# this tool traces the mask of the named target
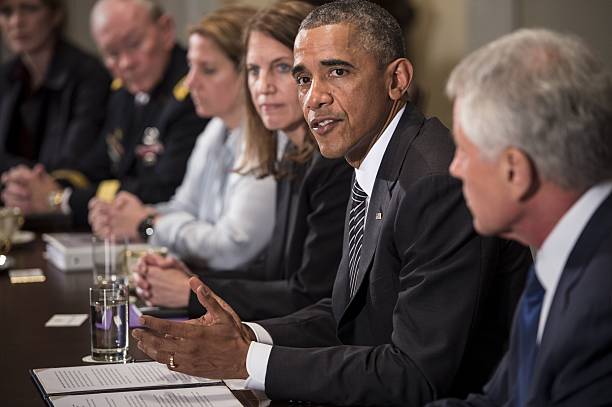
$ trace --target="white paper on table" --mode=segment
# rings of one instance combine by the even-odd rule
[[[258,402],[258,407],[268,407],[271,401],[264,392],[256,390],[250,389],[246,386],[246,380],[240,379],[224,379],[223,381],[227,387],[231,390],[250,390],[253,395],[257,398]]]
[[[79,392],[96,392],[121,389],[134,389],[165,386],[177,386],[203,384],[220,383],[220,381],[186,375],[169,370],[166,365],[155,362],[141,362],[139,363],[115,364],[53,368],[34,369],[33,372],[45,393],[49,395],[63,394]]]
[[[45,323],[45,327],[77,327],[82,325],[88,318],[88,314],[55,314]]]
[[[249,390],[246,386],[246,380],[242,379],[224,379],[223,381],[228,388],[232,390]]]
[[[217,407],[242,407],[240,401],[224,386],[206,386],[200,387],[164,389],[131,391],[127,392],[103,393],[76,395],[52,396],[48,399],[56,407],[72,407],[105,406],[126,407],[172,406],[191,407],[209,407],[213,405]]]

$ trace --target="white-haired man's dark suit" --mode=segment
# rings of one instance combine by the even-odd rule
[[[607,189],[607,196],[591,216],[571,251],[558,282],[541,336],[525,406],[612,406],[612,195],[608,194],[612,188],[610,184],[597,187],[601,191],[591,190],[587,193],[603,192],[601,188]],[[510,348],[491,381],[485,386],[484,394],[472,395],[465,401],[445,400],[427,405],[432,407],[471,406],[516,406],[519,329],[516,322],[512,332]]]

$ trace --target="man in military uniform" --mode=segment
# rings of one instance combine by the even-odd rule
[[[104,127],[101,135],[89,152],[82,166],[74,169],[75,175],[85,175],[90,185],[55,180],[41,168],[12,174],[9,180],[15,193],[11,205],[21,207],[25,213],[63,212],[71,213],[76,224],[87,224],[88,201],[94,196],[111,201],[118,188],[134,193],[145,203],[154,203],[168,200],[182,180],[188,159],[198,135],[205,128],[206,120],[197,117],[194,107],[182,82],[188,70],[185,50],[176,45],[173,19],[149,0],[102,0],[96,3],[91,15],[91,29],[106,66],[114,77]]]

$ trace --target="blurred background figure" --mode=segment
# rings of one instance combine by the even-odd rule
[[[91,30],[105,65],[115,78],[111,86],[111,93],[103,129],[95,144],[91,144],[88,153],[83,157],[85,164],[79,167],[95,185],[84,188],[74,184],[66,189],[46,174],[23,174],[8,179],[9,186],[18,186],[10,201],[21,208],[26,214],[46,212],[71,213],[76,224],[87,224],[88,201],[96,194],[110,200],[118,189],[132,192],[147,204],[168,200],[183,180],[187,160],[198,136],[207,121],[198,117],[183,82],[187,69],[185,50],[176,44],[174,20],[151,0],[101,0],[96,3],[91,14]]]
[[[64,3],[60,0],[1,0],[0,5],[0,27],[5,45],[14,57],[0,67],[0,172],[4,173],[3,180],[9,179],[9,169],[18,174],[34,167],[40,172],[43,167],[34,165],[38,163],[59,179],[65,178],[85,182],[82,175],[66,170],[79,167],[84,156],[94,143],[99,134],[103,121],[110,80],[102,65],[93,57],[73,45],[63,37],[62,28],[66,17]],[[7,204],[19,204],[13,200],[10,188],[6,192]]]
[[[254,174],[240,174],[235,171],[244,144],[243,131],[245,108],[241,77],[241,63],[243,52],[242,33],[246,22],[255,13],[255,9],[239,6],[228,6],[206,15],[201,22],[190,30],[188,58],[190,69],[185,82],[191,93],[198,115],[214,117],[200,136],[189,160],[187,172],[184,181],[170,201],[154,206],[145,206],[137,196],[128,192],[121,192],[111,205],[96,198],[91,202],[90,221],[93,231],[100,236],[127,237],[166,247],[186,261],[199,266],[219,270],[243,268],[255,259],[267,245],[272,235],[276,186],[273,176],[261,177]]]
[[[275,223],[273,237],[266,253],[264,266],[227,278],[223,275],[206,275],[205,282],[227,301],[242,318],[249,320],[284,315],[311,304],[322,298],[330,296],[336,269],[341,257],[344,216],[350,192],[352,170],[343,158],[329,160],[322,157],[307,127],[297,97],[296,84],[291,74],[293,62],[293,43],[301,21],[313,9],[310,5],[297,1],[281,2],[259,12],[249,23],[246,34],[245,83],[250,97],[247,103],[246,150],[240,171],[261,177],[272,175],[278,180]],[[151,304],[173,307],[189,306],[190,316],[203,315],[204,311],[194,294],[190,297],[189,278],[191,271],[176,259],[165,259],[156,255],[147,255],[140,263],[136,278],[141,296]]]

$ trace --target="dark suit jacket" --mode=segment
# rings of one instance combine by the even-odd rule
[[[343,158],[331,160],[323,158],[318,151],[305,164],[292,164],[291,176],[282,178],[278,181],[275,229],[268,249],[263,267],[248,270],[239,278],[225,278],[203,277],[206,284],[231,305],[243,320],[260,319],[286,315],[331,295],[332,288],[342,252],[342,233],[344,226],[344,215],[349,197],[353,171]],[[191,293],[189,308],[191,317],[202,315],[204,311],[195,294]],[[223,276],[224,271],[215,274]]]
[[[611,194],[600,206],[589,221],[572,250],[559,281],[544,329],[534,368],[532,383],[526,406],[612,406],[612,198]],[[430,404],[434,406],[513,406],[517,371],[518,338],[514,328],[509,351],[481,395],[471,395],[467,401],[446,400]]]
[[[472,228],[472,219],[464,203],[459,182],[449,176],[447,169],[455,150],[448,131],[437,119],[427,120],[409,104],[391,139],[378,172],[368,209],[356,294],[352,299],[348,299],[347,240],[346,226],[343,258],[338,271],[331,300],[325,300],[287,317],[261,322],[275,339],[266,374],[266,392],[270,398],[304,400],[341,405],[400,405],[415,406],[443,395],[464,393],[483,384],[503,354],[515,304],[521,291],[525,272],[532,258],[525,248],[507,241],[480,238]]]
[[[121,189],[133,193],[145,203],[155,203],[169,200],[177,187],[181,184],[186,168],[187,162],[198,136],[208,121],[197,116],[192,102],[188,94],[184,93],[177,100],[177,89],[187,72],[186,51],[175,45],[168,66],[161,81],[151,93],[149,102],[144,107],[136,107],[135,97],[122,86],[112,92],[107,110],[107,116],[101,136],[89,155],[85,165],[81,167],[82,171],[95,181],[107,179],[118,179],[121,183]],[[87,207],[89,200],[95,195],[96,187],[87,189],[74,189],[70,199],[70,204],[73,214],[73,220],[78,224],[87,223]],[[158,152],[154,163],[149,164],[136,151],[145,144],[146,129],[156,129],[159,136]]]
[[[36,158],[32,161],[17,155],[11,147],[20,141],[10,139],[18,136],[16,125],[20,98],[23,91],[23,83],[16,77],[18,71],[24,68],[20,60],[17,59],[0,66],[0,173],[20,164],[31,166],[38,162],[44,164],[48,171],[67,168],[75,168],[94,143],[100,132],[104,118],[105,106],[110,80],[104,68],[95,58],[61,39],[57,44],[45,79],[36,96],[42,103],[39,132],[31,135],[35,140]]]

